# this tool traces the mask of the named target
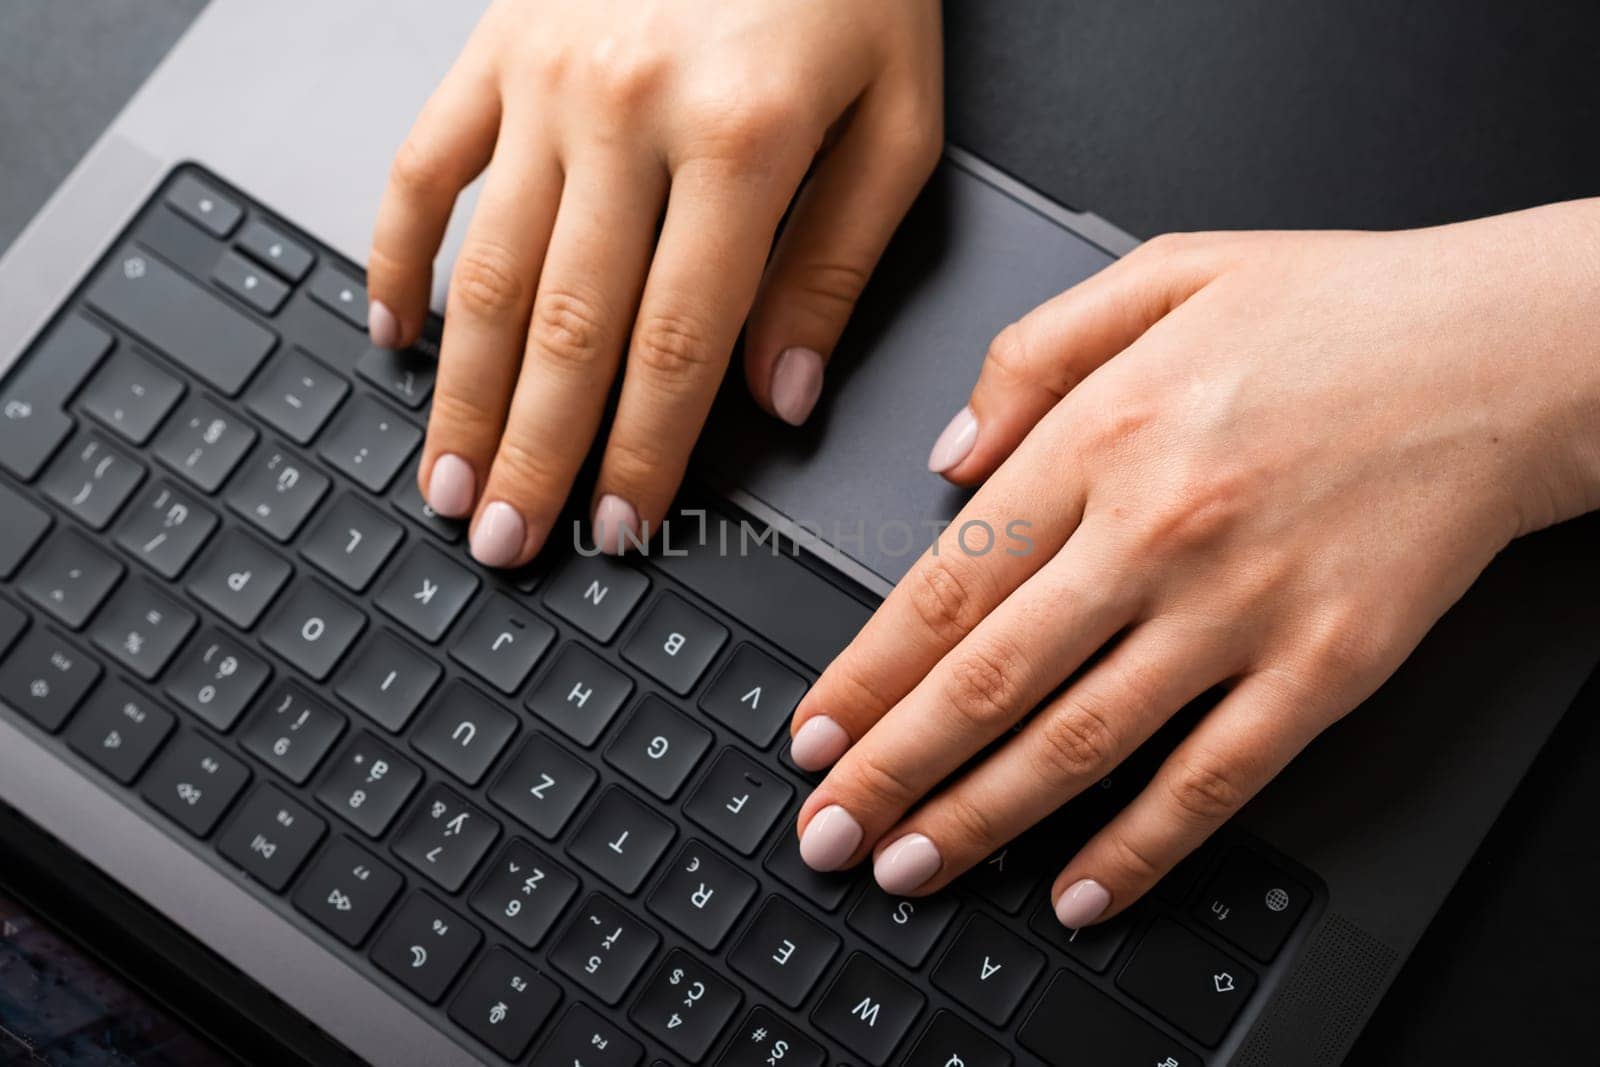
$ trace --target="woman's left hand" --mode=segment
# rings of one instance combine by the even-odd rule
[[[958,484],[988,481],[804,699],[793,720],[795,762],[813,769],[834,765],[800,812],[801,853],[814,868],[842,868],[872,856],[879,885],[900,895],[936,891],[1109,772],[1178,710],[1219,684],[1229,691],[1174,749],[1145,789],[1068,861],[1051,891],[1059,919],[1076,928],[1124,910],[1245,803],[1316,735],[1373,692],[1511,538],[1600,506],[1600,252],[1600,201],[1584,201],[1443,228],[1400,233],[1210,234],[1160,238],[1011,326],[994,341],[974,394],[935,449],[930,465]],[[937,795],[926,795],[984,747],[1005,740]],[[1003,534],[1016,521],[1026,522],[1031,552]]]

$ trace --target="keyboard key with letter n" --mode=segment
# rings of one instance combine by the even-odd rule
[[[274,347],[278,339],[273,333],[150,254],[131,247],[114,257],[88,292],[88,300],[93,306],[153,347],[227,395],[236,395]]]

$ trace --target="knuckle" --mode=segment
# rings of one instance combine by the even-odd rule
[[[1203,826],[1221,822],[1240,808],[1246,799],[1246,794],[1239,784],[1236,772],[1228,763],[1214,756],[1186,758],[1175,767],[1168,788],[1171,802],[1184,816]]]
[[[1136,248],[1132,254],[1143,260],[1166,261],[1177,258],[1193,249],[1197,243],[1199,234],[1170,230],[1145,241]]]
[[[1109,843],[1113,854],[1111,861],[1113,868],[1123,873],[1135,885],[1149,885],[1159,880],[1166,872],[1166,867],[1141,845],[1122,832],[1112,837]]]
[[[493,448],[493,437],[498,430],[504,417],[504,411],[490,409],[484,402],[489,398],[480,398],[470,391],[463,391],[442,381],[433,398],[428,424],[429,435],[440,451],[484,454],[484,447]],[[462,441],[479,443],[477,448],[464,448]]]
[[[1309,669],[1306,673],[1312,677],[1335,678],[1342,682],[1366,676],[1382,658],[1381,649],[1393,646],[1386,639],[1387,628],[1369,607],[1350,600],[1324,604],[1314,611],[1309,621],[1303,625],[1300,640],[1302,655]]]
[[[861,810],[873,810],[881,812],[900,812],[920,795],[920,791],[895,763],[868,751],[856,756],[851,763],[852,795],[866,799],[866,805]]]
[[[710,143],[718,153],[734,158],[747,159],[762,155],[791,136],[795,125],[792,110],[781,94],[756,91],[733,97],[720,97],[706,104],[702,124],[709,135]]]
[[[522,308],[530,295],[531,283],[519,266],[517,256],[507,248],[496,243],[480,240],[469,243],[462,251],[452,273],[451,292],[460,312],[479,318],[499,319]]]
[[[427,141],[413,134],[401,143],[391,164],[390,181],[401,194],[410,198],[431,198],[447,188],[450,169],[448,163]]]
[[[950,659],[946,692],[956,713],[971,723],[987,727],[1008,726],[1025,710],[1016,706],[1020,698],[1018,679],[1023,675],[1023,662],[1020,652],[997,638],[983,642],[968,642],[975,647],[959,649]]]
[[[1025,329],[1020,321],[1014,321],[1001,330],[991,341],[985,356],[986,363],[1001,372],[1004,377],[1015,380],[1027,377],[1025,370],[1028,364],[1028,348],[1025,336]]]
[[[663,491],[663,477],[669,474],[676,479],[678,472],[673,469],[677,464],[666,451],[639,435],[623,435],[619,432],[607,442],[604,460],[606,484],[618,486],[637,502],[642,490],[653,496]]]
[[[590,57],[588,79],[592,93],[613,112],[627,114],[637,110],[659,93],[668,74],[669,65],[663,52],[645,44],[620,44],[614,39],[609,38],[602,41]]]
[[[816,261],[801,266],[795,273],[791,283],[798,295],[814,304],[836,308],[847,312],[856,304],[870,277],[870,270],[859,265],[840,261],[828,262]]]
[[[977,580],[970,567],[953,562],[954,556],[926,557],[922,565],[914,569],[905,586],[909,605],[916,618],[935,639],[954,645],[978,623],[985,613],[977,587]]]
[[[718,361],[709,344],[705,326],[691,315],[669,311],[655,311],[647,314],[636,328],[635,339],[629,358],[655,380],[670,387],[678,387],[698,380],[706,369]]]
[[[1118,745],[1108,711],[1086,693],[1069,697],[1065,705],[1055,712],[1041,717],[1039,743],[1036,747],[1041,772],[1049,781],[1085,781],[1101,777],[1114,763]]]
[[[485,490],[484,499],[499,497],[525,513],[543,511],[546,501],[558,502],[565,496],[565,478],[563,472],[552,466],[546,457],[550,452],[518,437],[509,435],[501,440],[490,475],[491,485]]]
[[[954,826],[958,841],[975,851],[987,852],[1002,842],[997,823],[991,813],[991,809],[959,788],[946,794],[941,801],[942,813]]]
[[[603,318],[597,303],[584,295],[569,289],[553,289],[540,294],[535,306],[529,342],[538,355],[550,363],[577,370],[588,370],[599,360],[603,333]]]

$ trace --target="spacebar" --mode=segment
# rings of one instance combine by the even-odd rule
[[[770,540],[758,544],[753,538],[766,530],[751,525],[742,541],[740,524],[707,508],[704,538],[698,516],[675,516],[667,527],[668,535],[653,542],[649,558],[657,567],[722,609],[783,650],[819,672],[846,646],[873,613],[871,609],[789,555],[793,545],[786,545],[774,556]],[[726,525],[725,544],[718,528],[719,521]]]
[[[88,300],[96,308],[153,347],[228,395],[236,395],[276,343],[276,335],[144,250],[129,247],[113,257],[89,291]]]

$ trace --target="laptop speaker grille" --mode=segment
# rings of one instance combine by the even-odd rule
[[[1399,954],[1351,922],[1334,913],[1322,923],[1303,957],[1232,1061],[1233,1067],[1318,1067],[1340,1063],[1387,984]]]

